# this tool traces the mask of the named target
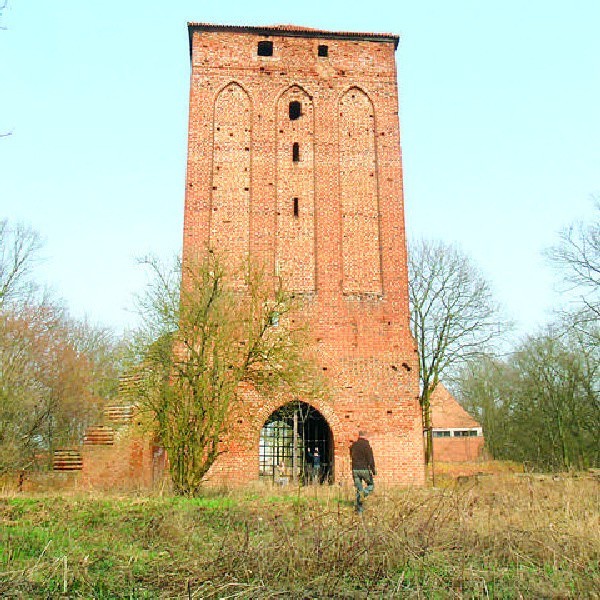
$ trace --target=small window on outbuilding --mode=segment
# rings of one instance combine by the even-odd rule
[[[299,201],[298,197],[294,197],[293,200],[293,213],[294,217],[298,217],[299,215]]]
[[[289,116],[290,120],[297,120],[301,115],[301,103],[298,101],[291,101],[289,104]]]
[[[453,432],[454,436],[455,437],[468,437],[471,435],[469,430],[456,430]]]
[[[298,141],[293,143],[292,152],[292,158],[293,162],[299,162],[300,160],[300,156],[299,145]]]
[[[439,431],[440,430],[436,431],[434,429],[433,433],[433,437],[450,437],[450,431],[443,430]]]
[[[326,45],[319,45],[318,48],[318,56],[321,57],[328,57],[328,46]]]
[[[257,52],[258,56],[273,56],[273,41],[259,41],[258,43]]]

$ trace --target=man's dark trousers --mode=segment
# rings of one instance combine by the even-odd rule
[[[362,501],[363,497],[366,498],[369,494],[373,492],[374,488],[373,475],[369,469],[356,469],[352,471],[353,475],[354,483],[356,490],[356,508],[358,512],[362,512],[363,508]],[[363,489],[363,481],[367,485]]]

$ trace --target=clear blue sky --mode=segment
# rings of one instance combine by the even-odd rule
[[[401,35],[398,57],[407,228],[410,234],[457,242],[478,264],[492,282],[498,298],[523,331],[534,331],[560,299],[553,291],[554,276],[541,255],[561,227],[592,214],[591,194],[600,192],[600,0],[522,0],[388,1],[354,2],[342,1],[154,1],[10,0],[2,16],[0,36],[0,132],[13,131],[12,136],[0,138],[0,216],[27,223],[43,235],[45,261],[38,274],[66,301],[73,314],[120,330],[135,323],[135,315],[127,310],[145,278],[135,258],[150,253],[169,258],[181,247],[189,74],[187,20],[252,25],[287,23],[334,30],[389,32]]]

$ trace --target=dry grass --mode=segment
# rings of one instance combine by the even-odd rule
[[[600,485],[591,477],[542,478],[532,475],[505,474],[473,478],[444,488],[375,491],[362,517],[353,512],[351,490],[333,487],[275,490],[265,489],[188,499],[160,497],[21,496],[10,494],[0,498],[0,594],[16,597],[63,596],[67,597],[196,598],[365,598],[369,597],[510,598],[520,597],[597,598],[600,587]]]
[[[455,462],[446,462],[436,461],[434,466],[436,479],[436,484],[463,476],[495,474],[521,473],[524,471],[522,463],[508,461],[486,460],[479,460],[475,461]],[[431,477],[431,468],[428,475]]]

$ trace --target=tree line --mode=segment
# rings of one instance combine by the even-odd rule
[[[511,324],[494,300],[489,284],[470,259],[453,246],[439,242],[417,241],[409,249],[409,288],[411,308],[411,325],[419,350],[423,421],[427,439],[427,459],[431,457],[431,424],[429,399],[440,380],[444,380],[469,412],[482,423],[488,452],[493,458],[524,462],[533,468],[554,470],[600,466],[600,201],[596,201],[594,217],[589,223],[580,222],[561,230],[557,243],[546,251],[547,258],[556,269],[565,291],[574,301],[571,307],[555,315],[553,322],[507,349],[506,335],[511,329]]]
[[[152,273],[147,289],[138,297],[137,308],[142,318],[140,328],[130,336],[117,336],[107,328],[72,318],[65,307],[35,282],[35,268],[41,249],[40,235],[25,226],[0,221],[0,472],[51,465],[52,450],[80,444],[87,426],[99,422],[103,406],[117,396],[120,375],[131,368],[139,375],[138,400],[152,418],[168,454],[175,491],[196,494],[204,474],[218,455],[218,440],[227,427],[227,412],[245,383],[273,392],[276,388],[302,392],[304,397],[328,393],[308,357],[306,334],[288,318],[298,305],[279,278],[268,279],[249,264],[243,273],[231,274],[212,253],[202,264],[164,269],[154,260],[143,261]],[[422,410],[428,460],[432,449],[430,397],[441,380],[450,387],[463,405],[483,424],[488,452],[495,458],[520,461],[542,470],[600,466],[600,202],[592,221],[567,227],[546,254],[577,303],[570,311],[557,315],[555,321],[506,350],[506,335],[512,327],[495,300],[490,285],[471,259],[451,244],[420,240],[409,245],[409,289],[412,329],[419,351]]]
[[[86,321],[72,318],[64,306],[36,283],[33,276],[42,245],[38,233],[22,225],[13,226],[5,219],[0,224],[0,474],[16,470],[49,467],[54,449],[80,445],[87,426],[98,421],[105,402],[116,395],[125,343],[112,334],[109,329],[93,325]]]

